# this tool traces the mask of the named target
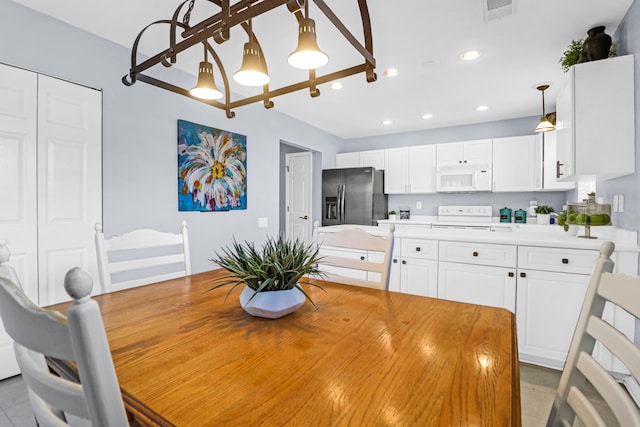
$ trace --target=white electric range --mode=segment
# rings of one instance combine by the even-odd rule
[[[492,206],[438,206],[438,217],[436,221],[432,222],[432,229],[459,229],[490,230],[492,221]]]

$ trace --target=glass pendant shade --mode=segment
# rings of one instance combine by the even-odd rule
[[[538,124],[535,129],[536,132],[544,132],[551,131],[555,130],[555,126],[545,117],[547,116],[543,116],[540,120]]]
[[[313,19],[305,18],[300,21],[298,45],[295,51],[288,56],[288,61],[291,66],[301,69],[316,69],[326,65],[328,61],[328,57],[325,53],[321,51],[317,44],[315,21]]]
[[[207,61],[200,62],[197,85],[188,92],[192,95],[197,98],[209,100],[215,100],[223,98],[223,93],[218,89],[215,83],[213,73],[213,68],[211,63]]]
[[[536,88],[542,93],[542,116],[540,120],[535,129],[535,132],[546,132],[555,130],[555,126],[550,122],[548,118],[545,114],[545,108],[544,91],[549,88],[549,85],[541,85]]]
[[[260,51],[257,43],[250,41],[244,45],[242,66],[233,76],[234,80],[238,83],[245,86],[262,86],[268,84],[270,80],[264,63],[260,56]]]

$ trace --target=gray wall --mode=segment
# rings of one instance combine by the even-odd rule
[[[189,223],[194,271],[199,272],[212,268],[209,260],[220,246],[230,244],[232,239],[262,242],[267,235],[276,235],[279,229],[279,152],[281,140],[325,154],[326,158],[333,159],[343,140],[273,110],[266,110],[259,104],[236,109],[236,118],[228,120],[222,111],[178,95],[141,83],[125,88],[120,79],[130,68],[130,50],[97,37],[7,0],[0,0],[0,16],[4,17],[0,32],[0,62],[13,65],[98,88],[103,89],[103,220],[106,235],[117,234],[133,228],[144,227],[178,231],[183,218]],[[177,212],[177,156],[176,135],[178,118],[246,135],[248,156],[247,162],[248,208],[242,211],[207,213]],[[186,88],[193,84],[193,78],[177,70],[166,70]],[[269,228],[257,228],[258,217],[268,217]],[[309,100],[308,108],[313,108],[313,100]]]
[[[518,136],[532,134],[539,117],[527,117],[523,118],[452,127],[432,129],[419,131],[353,139],[347,140],[343,146],[343,152],[422,145],[479,139]],[[543,204],[553,206],[556,211],[560,211],[573,192],[533,192],[529,193],[446,193],[411,195],[389,195],[389,210],[398,211],[400,207],[409,207],[412,215],[437,215],[437,206],[442,205],[492,205],[494,216],[498,216],[500,208],[507,207],[514,209],[527,209],[530,200],[537,200],[539,205]],[[416,207],[419,200],[422,204],[422,210]]]

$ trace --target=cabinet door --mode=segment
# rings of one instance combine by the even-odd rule
[[[572,80],[570,77],[561,90],[556,99],[556,137],[557,141],[556,154],[557,167],[559,172],[557,178],[562,181],[573,177],[575,172],[574,167],[574,136],[573,89]],[[570,75],[574,72],[574,68],[571,68],[568,74]]]
[[[585,275],[529,270],[518,270],[516,317],[520,360],[541,364],[559,369],[563,367],[581,308],[590,276]]]
[[[351,153],[342,153],[336,154],[336,168],[343,168],[360,167],[360,152],[353,152]]]
[[[516,286],[515,269],[500,267],[493,267],[447,262],[440,262],[438,273],[438,298],[475,304],[504,308],[516,313]]]
[[[372,167],[378,170],[384,170],[385,168],[384,161],[385,163],[385,156],[384,154],[385,150],[371,150],[360,152],[359,167]]]
[[[541,188],[540,170],[541,160],[541,150],[537,150],[536,138],[535,135],[527,135],[527,136],[493,139],[493,191],[500,192],[536,191]]]
[[[464,159],[463,147],[463,143],[459,142],[455,143],[445,143],[436,145],[437,159],[437,166],[450,166],[455,165],[462,164]]]
[[[492,158],[492,139],[487,139],[485,140],[465,141],[463,144],[463,156],[464,154],[463,162],[470,164],[491,164]]]
[[[409,191],[412,193],[434,193],[436,190],[436,145],[409,147],[408,153],[409,171]]]
[[[401,271],[400,256],[395,254],[392,258],[392,261],[390,269],[390,274],[388,290],[396,292],[401,292]]]
[[[559,181],[557,175],[558,171],[557,158],[557,132],[555,131],[540,133],[537,138],[538,142],[542,144],[543,148],[543,154],[542,173],[543,177],[542,182],[543,190],[555,191],[559,190],[561,191],[573,189],[575,188],[575,181]]]
[[[389,149],[385,150],[385,162],[384,185],[384,191],[386,194],[401,193],[406,193],[408,190],[408,148],[397,148],[395,149]]]
[[[438,270],[438,266],[437,261],[431,260],[412,258],[402,258],[401,265],[401,280],[400,291],[403,293],[436,298],[438,295],[438,284],[437,280]]]

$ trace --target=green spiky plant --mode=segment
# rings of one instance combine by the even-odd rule
[[[317,266],[320,259],[318,247],[314,244],[306,244],[299,240],[292,241],[279,236],[276,238],[268,237],[261,250],[256,249],[254,242],[237,243],[234,239],[233,246],[221,248],[221,253],[216,252],[216,257],[210,260],[227,271],[226,275],[214,280],[215,285],[211,290],[230,285],[231,289],[227,293],[227,297],[236,287],[244,284],[255,291],[249,300],[250,302],[258,292],[263,292],[285,290],[296,288],[301,291],[310,302],[317,308],[314,302],[300,284],[307,284],[324,290],[322,287],[305,279],[311,276],[323,277]]]

